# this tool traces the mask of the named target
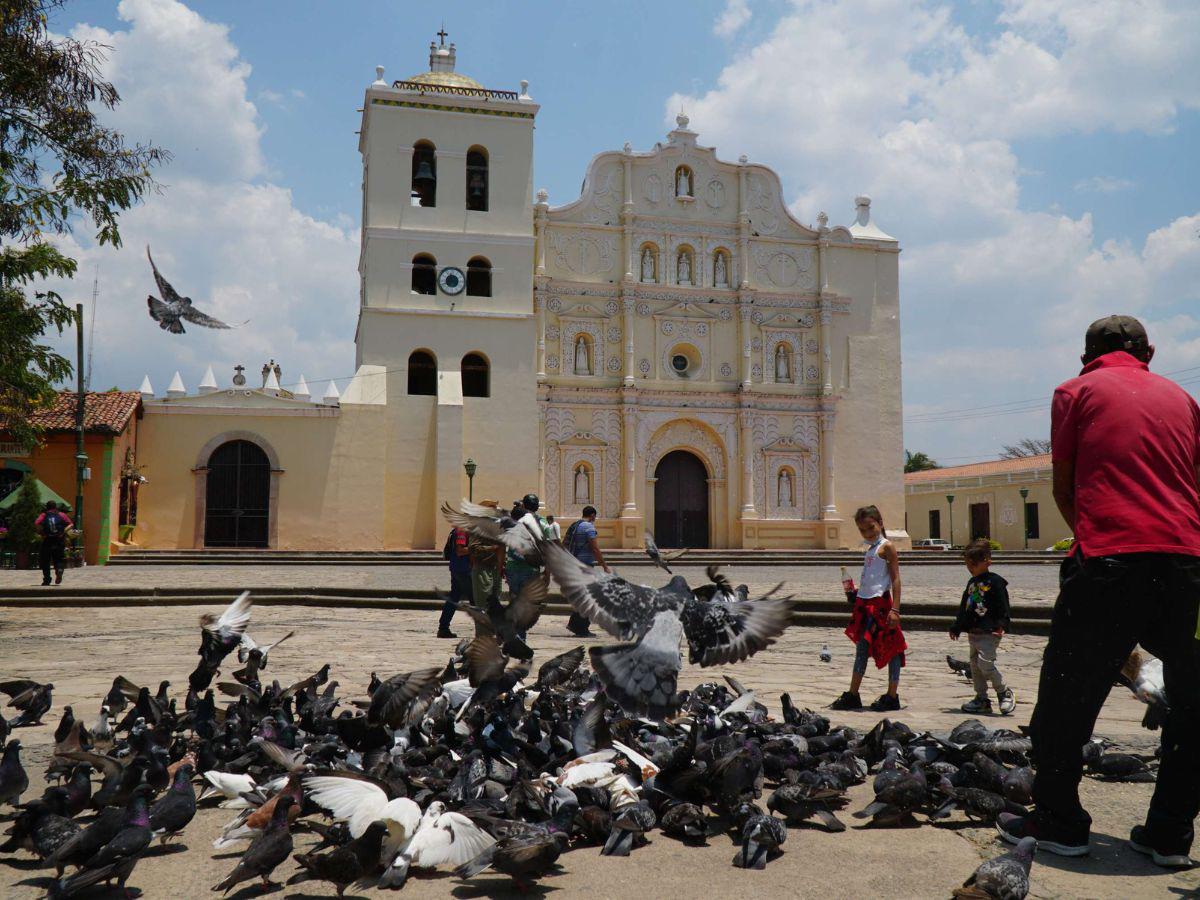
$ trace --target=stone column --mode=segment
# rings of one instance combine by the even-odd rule
[[[820,305],[819,318],[821,330],[821,362],[822,396],[828,397],[833,394],[832,373],[832,354],[831,350],[832,336],[832,301],[828,295],[823,294],[820,298]]]
[[[623,398],[622,441],[622,462],[624,470],[621,517],[634,517],[638,515],[636,501],[636,471],[637,467],[636,450],[636,439],[637,421],[636,396],[628,390]]]
[[[636,377],[635,370],[634,317],[636,301],[634,297],[622,296],[623,317],[622,324],[624,343],[624,351],[625,369],[623,382],[625,386],[634,387]],[[622,294],[624,291],[624,286],[622,286]]]
[[[545,302],[544,289],[539,287],[534,290],[535,318],[535,327],[537,331],[536,352],[536,378],[539,383],[546,381],[545,360],[546,355],[545,336]]]
[[[821,468],[821,488],[822,520],[840,519],[836,506],[834,492],[834,457],[833,450],[835,413],[829,411],[819,413]]]
[[[750,408],[743,406],[739,411],[739,449],[741,460],[741,490],[742,496],[741,519],[753,519],[759,517],[754,503],[753,462],[756,451],[753,439],[753,414]]]
[[[739,159],[738,182],[738,233],[737,286],[746,288],[749,284],[749,218],[747,204],[747,157],[743,154]]]
[[[752,354],[752,308],[743,298],[739,298],[738,317],[739,315],[738,335],[742,347],[741,376],[742,389],[747,392],[752,386],[751,362]]]

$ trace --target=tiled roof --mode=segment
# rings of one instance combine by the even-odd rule
[[[135,391],[114,391],[110,392],[86,392],[84,426],[86,432],[115,435],[123,432],[132,416],[136,413],[141,404],[141,394]],[[35,413],[31,418],[32,424],[50,432],[73,431],[76,427],[77,392],[60,391],[53,406]]]
[[[905,484],[910,485],[962,478],[967,478],[1024,473],[1051,467],[1051,454],[1041,454],[1033,456],[1010,459],[995,460],[967,465],[935,469],[905,474]]]

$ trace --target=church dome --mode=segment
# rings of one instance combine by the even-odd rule
[[[407,81],[411,82],[449,87],[459,87],[475,89],[482,89],[483,87],[480,83],[466,75],[451,71],[430,71],[410,77]]]

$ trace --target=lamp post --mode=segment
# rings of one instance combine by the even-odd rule
[[[473,459],[469,457],[464,464],[464,469],[469,481],[469,495],[468,499],[473,502],[473,479],[477,470],[477,465]]]
[[[949,507],[949,528],[951,549],[954,547],[953,532],[953,502],[955,498],[953,494],[949,494],[945,496]]]
[[[77,528],[83,529],[83,499],[84,481],[91,475],[87,468],[88,458],[85,452],[85,404],[84,365],[83,304],[76,304],[77,355],[76,372],[77,376],[76,421],[77,452],[75,456],[77,465],[74,519]]]
[[[1019,491],[1022,501],[1023,515],[1022,513],[1024,544],[1024,550],[1028,552],[1029,535],[1027,498],[1029,494],[1029,489],[1022,487]]]

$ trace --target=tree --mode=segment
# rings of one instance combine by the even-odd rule
[[[1004,445],[999,459],[1015,459],[1046,454],[1051,451],[1051,443],[1050,439],[1028,438],[1023,438],[1014,445]]]
[[[41,495],[38,489],[38,479],[31,473],[27,473],[23,478],[17,490],[17,494],[9,514],[9,540],[13,549],[30,550],[37,542],[38,536],[34,524],[42,509]]]
[[[904,472],[907,473],[936,469],[940,468],[939,464],[925,453],[919,451],[913,452],[905,450],[905,457]]]
[[[120,246],[118,214],[139,202],[155,185],[150,169],[169,160],[168,152],[148,144],[127,145],[121,134],[98,123],[96,107],[112,109],[120,102],[117,90],[99,76],[106,47],[95,42],[50,38],[48,17],[66,0],[0,0],[0,241],[7,245],[0,252],[0,428],[25,445],[36,443],[38,430],[29,422],[32,413],[54,401],[54,384],[71,376],[72,363],[40,340],[51,327],[61,332],[74,322],[75,313],[55,291],[30,289],[44,278],[73,276],[77,263],[46,241],[46,236],[68,234],[83,217],[91,220],[98,244]]]

